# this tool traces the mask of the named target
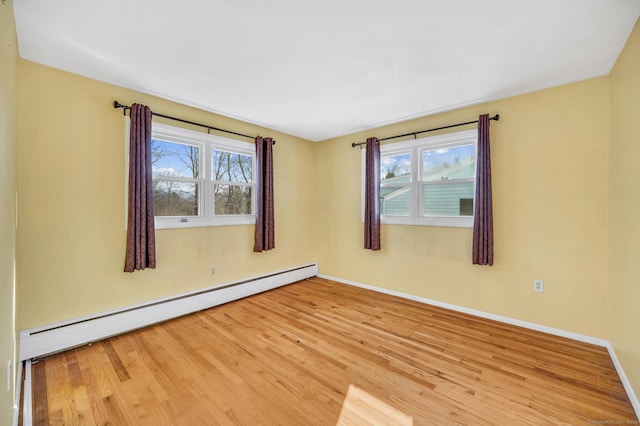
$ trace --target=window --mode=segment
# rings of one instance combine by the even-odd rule
[[[239,153],[217,150],[214,149],[212,156],[212,177],[214,192],[214,215],[243,214],[251,214],[253,210],[252,206],[253,172],[253,156]]]
[[[202,181],[200,174],[200,154],[201,146],[158,139],[154,137],[151,142],[154,203],[155,217],[198,217],[200,213],[200,195],[202,191]]]
[[[153,123],[151,144],[155,218],[156,228],[166,228],[245,224],[254,224],[255,184],[255,148],[253,144],[161,124]]]
[[[475,173],[477,141],[477,131],[472,130],[444,135],[397,143],[381,145],[380,178],[380,210],[382,223],[466,227],[473,227],[473,207],[475,191]],[[364,187],[364,150],[363,152],[363,189]]]

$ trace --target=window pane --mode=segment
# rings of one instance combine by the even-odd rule
[[[216,181],[224,181],[231,182],[248,183],[252,182],[252,157],[249,155],[244,155],[236,153],[214,150],[212,154],[212,179]]]
[[[411,182],[411,154],[405,153],[406,154],[386,155],[381,157],[381,182],[389,183],[398,182]]]
[[[214,187],[214,213],[217,215],[226,215],[251,214],[251,187],[245,186],[223,185],[216,184]]]
[[[466,145],[454,147],[423,151],[423,181],[434,181],[454,179],[466,179],[475,177],[475,154],[473,145]]]
[[[199,146],[170,142],[154,139],[151,140],[152,172],[154,177],[159,177],[163,176],[172,177],[199,178]]]
[[[410,189],[406,186],[384,186],[380,188],[380,196],[381,200],[380,205],[380,211],[382,215],[401,216],[408,216],[410,213]]]
[[[423,215],[428,216],[473,216],[474,182],[453,182],[455,183],[431,184],[427,184],[423,185]]]
[[[175,182],[166,180],[153,180],[154,195],[154,202],[155,216],[198,216],[198,209],[199,185],[196,183]]]

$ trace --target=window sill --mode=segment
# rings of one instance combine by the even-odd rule
[[[413,225],[424,226],[453,227],[472,228],[474,219],[473,216],[463,217],[422,217],[418,218],[408,217],[403,217],[395,216],[397,217],[381,216],[381,224]]]
[[[200,227],[231,226],[234,225],[254,225],[256,221],[255,215],[240,215],[236,216],[218,217],[213,219],[191,218],[155,218],[155,229],[161,229],[189,228]],[[186,222],[181,220],[186,219]]]

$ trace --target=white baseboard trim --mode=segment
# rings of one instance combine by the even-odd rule
[[[628,397],[635,411],[636,417],[640,418],[640,402],[623,369],[622,366],[617,357],[614,349],[610,342],[607,342],[606,347],[622,383],[626,391]]]
[[[409,294],[339,278],[318,273],[318,277],[387,294],[431,305],[488,319],[533,330],[592,344],[603,347],[607,347],[608,341],[590,336],[580,334],[537,324],[512,318],[465,307]]]
[[[317,274],[318,277],[362,288],[407,299],[484,318],[541,332],[603,347],[607,349],[636,414],[640,419],[640,403],[620,363],[610,342],[606,340],[590,336],[550,327],[495,314],[438,301],[409,294],[344,279],[323,274]]]
[[[205,289],[147,302],[71,320],[20,331],[19,357],[22,361],[58,352],[174,318],[256,294],[317,275],[318,271],[317,263],[313,263],[228,283]]]
[[[24,397],[23,402],[23,419],[22,426],[32,426],[33,409],[32,404],[32,365],[31,360],[27,360],[25,363]]]
[[[14,398],[13,413],[13,417],[12,426],[18,426],[19,421],[20,407],[20,401],[22,390],[23,382],[22,378],[24,367],[24,362],[18,362],[17,371],[17,376],[16,383],[14,391],[15,393]]]

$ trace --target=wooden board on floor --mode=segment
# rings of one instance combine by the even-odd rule
[[[353,417],[371,415],[370,424],[377,424],[374,415],[391,416],[401,424],[467,424],[473,425],[506,424],[638,424],[633,410],[606,349],[318,278],[314,278],[42,359],[33,366],[34,424],[190,425],[237,424],[327,425],[352,424]]]

